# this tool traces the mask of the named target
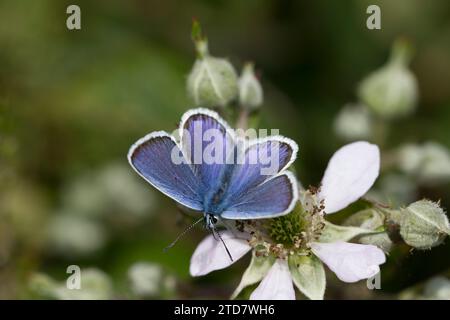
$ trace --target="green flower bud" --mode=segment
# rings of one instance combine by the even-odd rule
[[[421,200],[411,204],[405,209],[401,209],[400,226],[400,234],[405,242],[412,247],[419,249],[427,249],[441,244],[447,235],[450,234],[450,227],[448,219],[443,209],[438,205],[440,204],[427,200]]]
[[[254,73],[254,69],[253,64],[247,63],[244,67],[240,78],[239,79],[239,101],[241,105],[245,108],[252,109],[257,109],[263,102],[263,91],[260,83]]]
[[[58,287],[59,284],[47,275],[46,274],[36,273],[31,276],[29,282],[29,286],[30,292],[38,298],[45,299],[56,299],[55,291]]]
[[[56,291],[58,299],[65,300],[108,300],[112,298],[114,293],[113,288],[113,284],[109,276],[104,272],[98,269],[94,268],[90,268],[86,269],[81,269],[81,288],[77,290],[71,290],[66,287],[66,282],[64,281],[60,288]]]
[[[418,178],[420,182],[427,184],[434,184],[444,182],[450,180],[450,153],[448,149],[438,143],[432,142],[428,142],[423,145],[406,145],[401,148],[398,153],[398,165],[402,171]]]
[[[423,161],[423,152],[422,148],[418,145],[412,144],[406,144],[399,149],[397,153],[398,163],[399,168],[404,172],[413,176],[415,173],[420,171],[420,168]]]
[[[334,125],[334,129],[337,134],[344,139],[348,140],[365,139],[369,138],[371,134],[372,129],[372,125],[369,112],[364,106],[348,104],[341,110],[335,120]]]
[[[113,286],[111,280],[107,274],[98,269],[93,268],[81,269],[81,287],[78,289],[69,289],[67,286],[66,280],[61,281],[57,281],[44,274],[34,274],[30,279],[29,285],[31,293],[42,299],[73,300],[105,300],[113,298]]]
[[[427,299],[440,300],[450,300],[450,280],[444,277],[440,276],[436,276],[427,281],[424,288],[424,292],[423,294]]]
[[[82,257],[91,255],[97,252],[103,248],[107,241],[107,232],[102,224],[95,220],[84,217],[81,215],[77,215],[77,212],[59,212],[53,216],[49,223],[47,231],[47,242],[48,250],[63,256],[78,257]]]
[[[403,116],[412,112],[416,108],[418,94],[417,81],[414,75],[407,67],[409,61],[410,51],[408,46],[404,41],[400,41],[394,44],[390,60],[386,65],[372,73],[365,79],[361,83],[358,89],[359,98],[375,113],[382,117],[389,118],[393,118]]]
[[[213,57],[209,55],[206,39],[196,41],[198,57],[187,79],[187,90],[196,107],[224,107],[237,97],[238,91],[238,83],[236,71],[227,59]]]
[[[442,276],[437,276],[428,280],[423,284],[415,285],[412,287],[408,288],[400,293],[399,299],[404,300],[450,300],[450,280]]]
[[[132,291],[136,296],[144,298],[157,297],[162,297],[166,295],[171,295],[175,290],[175,278],[166,274],[160,265],[152,263],[139,262],[132,265],[128,272],[128,276],[131,286]]]

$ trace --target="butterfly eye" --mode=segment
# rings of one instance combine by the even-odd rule
[[[212,216],[211,219],[213,223],[213,224],[217,223],[218,219],[214,216]]]

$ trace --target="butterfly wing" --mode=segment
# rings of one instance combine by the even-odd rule
[[[231,219],[248,219],[265,218],[279,216],[290,212],[293,208],[298,197],[298,189],[295,177],[292,173],[288,172],[280,174],[295,160],[298,149],[297,144],[292,140],[287,138],[276,136],[272,136],[267,138],[256,140],[249,145],[245,152],[243,162],[237,165],[234,169],[230,180],[230,184],[224,202],[224,211],[220,216]]]
[[[180,149],[172,136],[165,132],[159,131],[150,134],[137,141],[129,150],[128,157],[129,162],[136,172],[154,187],[171,198],[183,205],[194,210],[203,211],[203,200],[199,194],[200,184],[189,164],[179,161],[183,156]],[[173,155],[179,160],[174,162]]]
[[[235,145],[233,132],[228,125],[217,113],[207,109],[198,108],[188,111],[183,116],[180,125],[180,143],[186,157],[191,163],[195,175],[201,182],[205,188],[204,192],[216,192],[224,178],[224,174],[227,169],[230,171],[233,165],[230,163],[229,158],[233,151]]]
[[[262,184],[250,189],[234,200],[230,205],[221,215],[222,218],[239,220],[242,219],[248,219],[271,218],[284,215],[292,211],[298,198],[298,190],[295,176],[290,172],[285,172],[281,174],[263,182]]]

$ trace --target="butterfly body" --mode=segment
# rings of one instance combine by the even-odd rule
[[[223,169],[223,172],[218,180],[216,185],[212,188],[206,189],[203,205],[204,209],[203,213],[220,217],[222,213],[223,213],[227,206],[227,198],[230,177],[232,173],[233,167],[228,165]]]

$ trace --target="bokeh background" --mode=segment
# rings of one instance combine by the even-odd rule
[[[174,203],[154,190],[133,172],[125,160],[128,149],[135,140],[153,130],[174,130],[183,112],[193,105],[186,94],[186,77],[196,57],[189,32],[193,16],[200,21],[209,39],[210,50],[214,55],[226,57],[240,70],[245,61],[254,61],[265,92],[265,101],[260,113],[260,127],[279,128],[281,133],[296,140],[300,146],[300,153],[294,167],[303,185],[318,185],[331,153],[345,143],[333,130],[334,119],[345,104],[356,100],[356,86],[368,74],[386,62],[393,42],[399,37],[407,38],[415,49],[411,67],[419,83],[419,104],[414,114],[391,122],[385,149],[389,150],[407,142],[435,141],[450,148],[450,2],[443,0],[355,1],[271,1],[267,0],[177,1],[69,1],[51,0],[29,1],[1,0],[0,5],[0,298],[229,298],[248,263],[249,256],[229,268],[194,280],[188,274],[190,255],[206,232],[199,227],[167,253],[161,251],[187,224]],[[329,273],[326,298],[397,298],[402,291],[421,285],[436,275],[450,276],[450,247],[448,243],[429,251],[412,251],[406,246],[395,247],[382,271],[382,290],[369,291],[363,284],[341,284]],[[431,186],[414,185],[414,198],[440,199],[443,207],[450,208],[450,184],[445,181]],[[64,291],[68,265],[79,265],[87,278],[82,291]],[[382,9],[382,30],[367,30],[366,7],[377,3]],[[69,31],[66,27],[66,7],[71,4],[80,5],[82,30]],[[412,188],[406,183],[397,186],[400,192]]]

